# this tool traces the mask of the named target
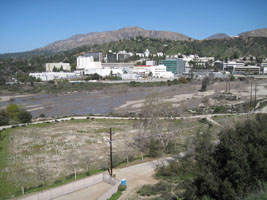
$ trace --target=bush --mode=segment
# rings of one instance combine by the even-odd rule
[[[126,190],[126,186],[121,184],[120,184],[118,188],[118,191],[125,191]]]
[[[7,112],[4,110],[0,110],[0,126],[7,125],[9,124],[9,120]]]
[[[154,158],[159,157],[162,155],[162,145],[159,140],[156,140],[152,138],[150,141],[149,148],[149,156]]]
[[[40,118],[44,118],[45,116],[42,112],[39,116]]]
[[[31,122],[32,117],[31,113],[23,109],[21,110],[20,111],[18,115],[19,122],[23,123],[27,123]]]
[[[188,82],[186,78],[184,77],[180,77],[179,79],[179,83],[180,82],[184,84],[186,84]]]
[[[201,91],[206,91],[207,89],[208,84],[209,86],[210,81],[211,80],[207,77],[206,77],[202,80],[202,84]]]

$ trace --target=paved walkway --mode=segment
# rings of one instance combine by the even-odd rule
[[[103,182],[98,184],[97,184],[87,188],[71,193],[55,199],[56,200],[95,200],[111,188],[112,186],[109,184]]]

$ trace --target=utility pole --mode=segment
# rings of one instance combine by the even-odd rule
[[[229,79],[229,94],[230,92],[230,87],[231,81],[229,77]]]
[[[254,106],[254,111],[256,107],[256,103],[257,97],[256,98],[257,87],[257,82],[255,82],[255,93]]]
[[[252,105],[252,79],[251,81],[251,85],[250,98],[250,108]]]
[[[112,128],[110,128],[110,169],[108,169],[109,174],[111,177],[113,173],[112,172],[113,165],[112,160]]]

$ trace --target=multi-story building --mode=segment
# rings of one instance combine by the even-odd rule
[[[117,54],[115,53],[110,52],[106,54],[106,63],[116,63],[117,61]]]
[[[253,74],[260,74],[260,67],[254,66],[231,66],[228,68],[229,72],[231,72],[233,74],[242,74],[246,75]]]
[[[92,64],[92,62],[94,62],[94,60],[93,56],[81,56],[77,57],[77,68],[75,69],[80,70],[90,67]]]
[[[69,63],[65,63],[59,62],[61,63],[46,63],[45,66],[46,68],[46,72],[53,72],[55,68],[58,72],[58,70],[67,71],[71,71],[71,67]]]
[[[91,57],[91,55],[94,59],[94,61],[98,62],[102,62],[103,60],[103,53],[101,52],[88,52],[83,55],[83,56],[87,57]]]
[[[160,61],[160,65],[164,65],[168,68],[165,69],[168,71],[170,71],[174,74],[181,74],[185,72],[185,61],[181,60],[183,59],[177,58],[175,59],[170,59],[162,60]]]
[[[228,63],[223,63],[223,70],[229,71],[235,67],[242,67],[240,68],[244,67],[244,63],[230,62],[226,62]]]

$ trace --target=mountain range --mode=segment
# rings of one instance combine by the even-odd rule
[[[78,34],[64,40],[60,40],[52,43],[44,47],[33,50],[36,51],[46,51],[57,52],[62,51],[69,50],[86,45],[102,44],[122,40],[128,40],[134,38],[141,37],[148,38],[172,40],[176,41],[179,40],[187,41],[190,40],[195,40],[190,37],[180,33],[165,31],[146,30],[139,27],[135,26],[133,27],[126,27],[118,30],[101,32],[92,32],[84,34]],[[258,29],[238,34],[238,37],[267,37],[267,28],[262,29]],[[220,39],[224,39],[230,37],[230,36],[224,33],[217,33],[205,39],[207,40]]]
[[[42,48],[37,49],[35,50],[42,51],[55,51],[53,52],[68,50],[78,47],[86,45],[90,45],[107,43],[122,40],[128,40],[132,38],[136,38],[139,36],[146,38],[162,39],[173,40],[190,40],[190,37],[187,36],[179,33],[173,32],[163,31],[145,30],[139,27],[134,26],[136,27],[128,27],[117,30],[112,31],[98,32],[93,32],[85,34],[81,34],[75,35],[67,39],[54,42]]]

